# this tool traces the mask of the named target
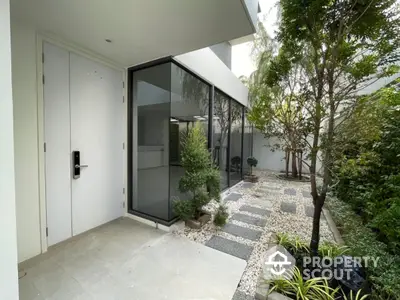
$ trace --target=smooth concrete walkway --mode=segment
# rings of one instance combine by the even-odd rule
[[[56,299],[91,299],[152,300],[165,299],[182,300],[186,299],[219,300],[231,300],[246,266],[245,261],[181,237],[166,233],[128,219],[124,218],[112,222],[95,230],[54,247],[47,253],[25,263],[20,266],[26,274],[19,282],[20,286],[20,300]]]

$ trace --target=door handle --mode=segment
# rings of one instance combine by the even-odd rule
[[[73,170],[72,174],[74,179],[76,179],[80,178],[80,174],[81,168],[85,168],[89,166],[88,165],[80,164],[80,151],[78,150],[72,152],[72,162]]]
[[[75,167],[76,168],[85,168],[89,166],[87,165],[80,165],[76,164]]]

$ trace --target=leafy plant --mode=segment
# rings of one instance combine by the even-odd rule
[[[363,225],[362,218],[354,212],[349,204],[334,198],[330,198],[328,202],[328,207],[334,220],[342,234],[342,236],[352,255],[360,257],[370,257],[379,258],[378,263],[369,265],[366,270],[368,275],[368,279],[372,285],[371,299],[387,300],[388,299],[400,299],[400,282],[399,278],[400,270],[400,255],[390,253],[386,244],[378,240],[378,235],[369,228]]]
[[[196,122],[195,126],[191,128],[183,142],[183,148],[181,156],[181,164],[185,171],[184,175],[179,182],[179,192],[186,193],[191,196],[191,200],[177,200],[173,202],[174,211],[181,219],[186,220],[193,218],[199,218],[202,213],[201,208],[205,205],[210,202],[213,198],[218,201],[220,196],[220,174],[218,170],[213,167],[210,155],[207,149],[207,140],[200,122]]]
[[[229,215],[227,211],[227,207],[223,205],[221,205],[219,206],[214,218],[214,224],[219,227],[221,227],[225,225],[229,216]]]
[[[184,221],[186,221],[194,218],[195,209],[193,203],[190,201],[186,201],[180,200],[178,201],[174,201],[173,204],[174,210],[177,215]]]
[[[350,294],[346,296],[343,292],[343,300],[363,300],[368,299],[369,295],[362,295],[361,293],[362,291],[360,290],[356,293],[350,290]]]
[[[272,286],[269,291],[269,294],[275,291],[283,294],[290,297],[295,297],[295,299],[304,300],[333,300],[338,290],[333,288],[329,287],[327,280],[323,278],[313,278],[308,280],[304,280],[302,275],[299,269],[296,266],[293,270],[293,275],[292,279],[288,279],[282,278],[275,280],[268,281]]]
[[[349,252],[349,247],[345,246],[340,246],[336,244],[328,242],[324,242],[320,245],[319,250],[319,255],[323,257],[327,257],[332,258],[346,254]]]
[[[248,157],[247,160],[247,164],[249,165],[250,169],[250,175],[252,175],[253,167],[256,167],[258,163],[258,160],[256,158],[252,157]]]

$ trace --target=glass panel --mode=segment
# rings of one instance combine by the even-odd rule
[[[165,220],[169,220],[169,149],[170,110],[171,70],[171,64],[168,63],[135,72],[133,82],[134,94],[134,103],[137,113],[137,160],[133,167],[137,166],[137,178],[132,179],[137,181],[137,191],[132,204],[134,210]]]
[[[194,126],[195,122],[200,122],[203,126],[205,136],[208,137],[208,128],[209,98],[210,86],[174,64],[172,64],[171,71],[171,107],[170,130],[170,193],[171,201],[177,199],[185,200],[188,196],[179,192],[179,180],[184,174],[184,170],[181,165],[181,160],[182,142],[189,129]]]
[[[251,156],[252,154],[252,127],[250,123],[247,119],[246,114],[245,116],[244,135],[243,142],[244,146],[243,147],[243,174],[245,175],[249,173],[250,169],[247,163],[247,158]]]
[[[242,120],[243,106],[236,102],[232,100],[231,105],[231,125],[230,148],[230,185],[232,186],[241,181],[242,177],[242,156],[241,158],[242,152]]]
[[[229,121],[229,103],[230,99],[219,91],[215,90],[214,108],[213,125],[213,132],[214,150],[213,157],[215,165],[219,167],[221,175],[221,190],[228,188],[228,143]]]

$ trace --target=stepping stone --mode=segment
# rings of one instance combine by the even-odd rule
[[[308,198],[312,198],[311,193],[308,191],[302,191],[302,193],[303,197]]]
[[[259,231],[240,226],[231,223],[227,223],[223,228],[222,231],[230,234],[236,236],[244,238],[250,240],[255,241],[259,240],[262,234],[262,231]]]
[[[232,216],[232,220],[234,220],[249,224],[256,226],[263,227],[266,225],[267,220],[265,219],[258,218],[243,214],[239,213],[237,213]]]
[[[247,261],[249,258],[253,250],[253,247],[239,243],[235,241],[232,241],[228,239],[217,236],[213,236],[209,241],[207,241],[205,245],[209,247],[217,250],[231,255],[245,260]]]
[[[269,210],[256,207],[248,205],[242,205],[239,210],[242,211],[246,211],[255,214],[263,216],[267,216],[269,217],[271,212]]]
[[[276,190],[280,190],[281,188],[277,186],[267,185],[262,185],[264,186],[260,187],[261,189]]]
[[[241,194],[236,193],[232,193],[230,194],[223,200],[228,201],[235,201],[239,200],[242,196]]]
[[[273,205],[273,202],[271,200],[260,197],[261,198],[251,200],[251,204],[253,204],[262,207],[266,209],[272,209]]]
[[[245,189],[248,189],[253,187],[255,185],[253,183],[249,182],[244,182],[241,187]]]
[[[296,194],[296,190],[292,188],[289,188],[284,190],[284,194],[287,195],[295,196]]]
[[[314,206],[305,206],[305,213],[307,217],[309,217],[313,218],[314,214]],[[321,220],[325,220],[325,217],[323,213],[321,213]]]
[[[314,207],[312,206],[306,206],[305,209],[305,213],[307,217],[311,217],[312,218],[314,214]]]
[[[233,300],[254,300],[255,298],[250,295],[248,295],[241,291],[237,290],[236,291],[232,299]]]
[[[294,214],[296,213],[296,205],[295,203],[283,202],[281,204],[281,210],[282,212],[286,212]]]

